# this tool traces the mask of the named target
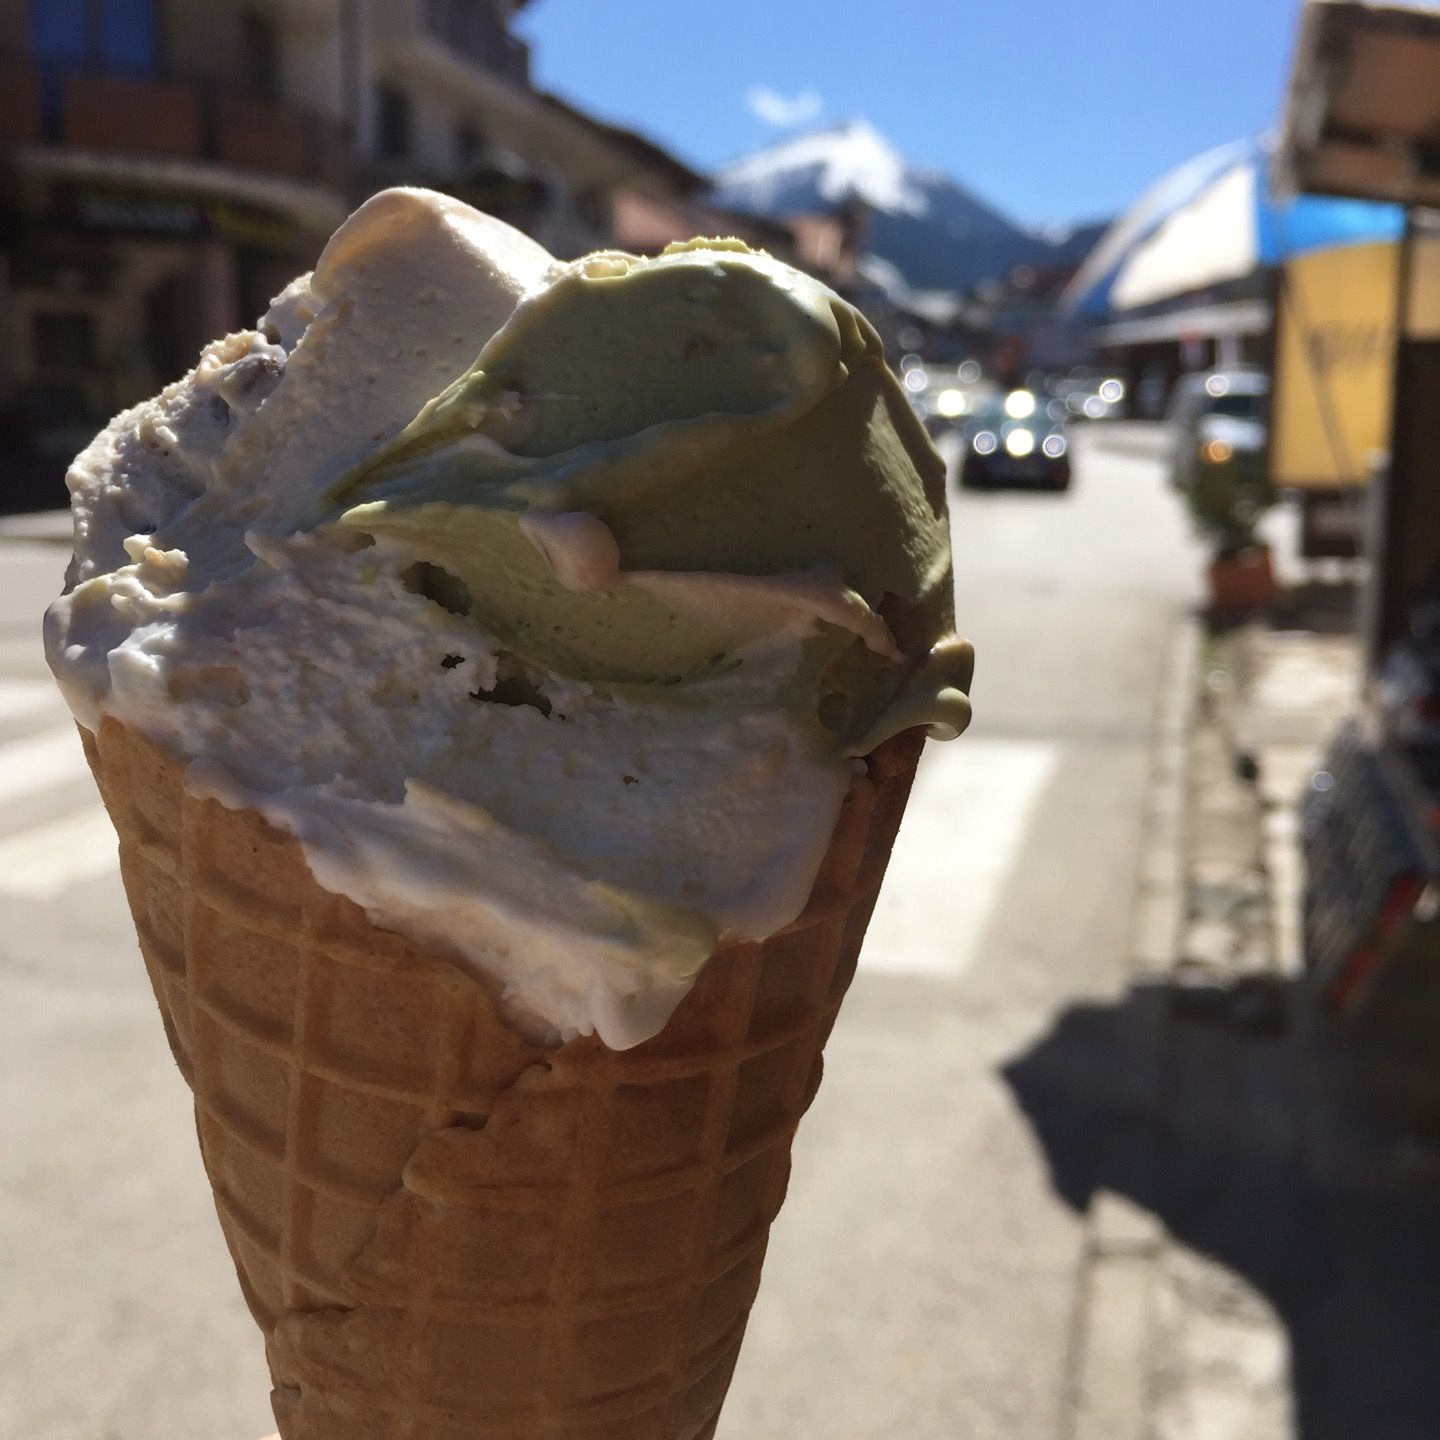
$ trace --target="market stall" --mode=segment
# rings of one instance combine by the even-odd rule
[[[1366,680],[1354,714],[1343,721],[1304,806],[1306,952],[1311,973],[1331,1010],[1366,1036],[1381,1095],[1407,1124],[1440,1131],[1440,782],[1440,294],[1440,10],[1430,6],[1311,0],[1304,13],[1277,162],[1278,183],[1293,190],[1399,203],[1406,218],[1391,272],[1397,306],[1388,357],[1365,356],[1370,376],[1386,376],[1385,394],[1371,399],[1388,410],[1388,446],[1376,456],[1364,524],[1368,568],[1361,622]]]

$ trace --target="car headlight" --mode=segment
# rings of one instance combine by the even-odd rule
[[[1013,457],[1019,458],[1029,455],[1035,447],[1035,437],[1031,431],[1023,429],[1014,429],[1005,438],[1005,449]]]
[[[1221,439],[1211,439],[1203,444],[1200,448],[1200,457],[1203,462],[1211,464],[1222,464],[1230,460],[1234,455],[1233,445]]]
[[[966,409],[966,397],[961,390],[953,388],[948,388],[941,391],[936,398],[935,407],[938,414],[945,418],[954,418],[964,413]]]
[[[989,455],[995,451],[998,443],[995,434],[989,431],[980,431],[974,437],[972,442],[973,448],[978,455]]]
[[[1058,434],[1051,434],[1046,437],[1042,445],[1043,454],[1052,459],[1058,459],[1066,453],[1067,443],[1064,437]]]

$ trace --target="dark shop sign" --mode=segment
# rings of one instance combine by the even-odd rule
[[[298,240],[298,226],[273,213],[215,197],[103,187],[68,185],[57,187],[55,201],[57,216],[86,231],[152,238],[217,238],[248,247],[289,252]]]

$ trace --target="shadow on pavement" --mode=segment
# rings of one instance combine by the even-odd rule
[[[1296,630],[1331,635],[1347,635],[1356,633],[1359,623],[1360,588],[1357,574],[1342,569],[1341,573],[1325,578],[1310,578],[1289,587],[1277,598],[1271,617],[1271,625],[1278,630]]]
[[[1229,989],[1156,983],[1137,984],[1119,1004],[1072,1006],[1033,1048],[1006,1066],[1003,1074],[1044,1147],[1057,1191],[1078,1211],[1102,1188],[1122,1194],[1154,1213],[1177,1240],[1227,1267],[1263,1293],[1288,1331],[1297,1440],[1431,1440],[1440,1434],[1440,1196],[1432,1186],[1400,1185],[1392,1172],[1396,1149],[1356,1111],[1334,1039],[1320,1030],[1300,987],[1260,980]]]

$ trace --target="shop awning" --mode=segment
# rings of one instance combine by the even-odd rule
[[[1192,337],[1217,338],[1223,336],[1259,335],[1268,332],[1272,316],[1272,306],[1264,300],[1247,300],[1221,304],[1192,306],[1137,318],[1117,321],[1094,331],[1095,342],[1102,348],[1178,341]]]
[[[1303,13],[1278,160],[1278,180],[1290,189],[1394,201],[1419,206],[1440,206],[1440,9],[1433,4],[1362,3],[1358,0],[1310,0]]]
[[[1156,183],[1109,231],[1066,289],[1062,304],[1072,312],[1101,319],[1234,282],[1312,250],[1399,237],[1403,217],[1396,207],[1360,200],[1307,196],[1275,197],[1271,183],[1271,145],[1258,138],[1225,146],[1196,158]]]

